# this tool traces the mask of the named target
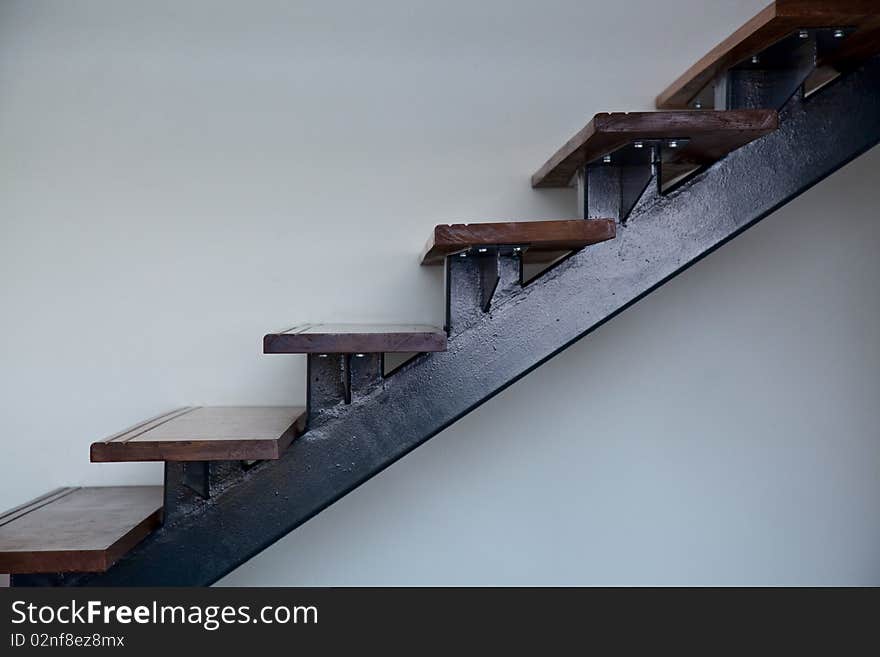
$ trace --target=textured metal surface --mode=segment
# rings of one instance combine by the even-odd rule
[[[307,354],[307,426],[311,426],[316,416],[325,410],[339,403],[348,403],[350,399],[350,383],[347,354]]]
[[[698,92],[691,102],[691,106],[697,109],[753,109],[758,108],[781,109],[815,71],[818,63],[831,60],[855,30],[850,27],[833,27],[796,30],[771,46],[725,70]]]
[[[759,55],[725,72],[715,83],[715,109],[781,109],[795,94],[815,68],[817,60],[817,42],[815,33],[806,31],[803,38],[797,33],[781,41]]]
[[[500,281],[500,255],[497,251],[478,258],[480,272],[481,294],[480,307],[483,312],[488,312],[494,295]]]
[[[688,138],[671,139],[649,139],[636,141],[617,150],[601,159],[589,163],[578,172],[576,183],[579,217],[590,219],[612,218],[618,222],[626,222],[636,205],[651,187],[658,191],[679,183],[690,174],[699,169],[700,165],[675,160],[678,153],[690,143]]]
[[[372,390],[383,383],[383,359],[382,354],[370,353],[368,354],[355,354],[349,356],[349,372],[350,400],[353,402],[370,395]]]
[[[650,184],[659,185],[659,164],[650,160],[639,164],[594,164],[586,167],[582,201],[586,218],[612,218],[620,222],[626,222],[636,204]],[[656,149],[652,148],[647,153],[654,153]]]
[[[786,107],[779,130],[729,155],[665,196],[649,188],[615,239],[584,249],[553,267],[531,284],[500,296],[497,291],[488,313],[482,313],[478,271],[463,258],[447,270],[452,300],[452,331],[447,352],[420,355],[350,402],[313,416],[309,431],[294,442],[280,461],[263,462],[241,475],[241,481],[197,505],[193,512],[167,524],[106,573],[63,579],[64,585],[202,585],[212,583],[536,367],[623,310],[678,273],[880,141],[880,64],[875,60],[861,70],[841,79],[803,103],[797,97]],[[45,584],[40,578],[16,577],[15,584]]]
[[[180,463],[181,476],[181,483],[204,499],[210,498],[211,494],[211,467],[209,462],[205,461],[199,462],[184,462]],[[169,479],[166,475],[165,482],[165,489],[167,493],[169,489]],[[166,462],[166,472],[169,465],[173,466],[174,462]],[[169,509],[168,498],[165,501],[165,509]]]
[[[480,322],[492,306],[520,289],[522,281],[522,264],[521,251],[516,247],[473,249],[467,252],[448,256],[444,262],[445,272],[446,330],[450,336],[460,333],[473,324]]]
[[[319,422],[319,417],[334,410],[338,405],[347,405],[359,397],[368,395],[373,387],[381,384],[383,377],[383,355],[375,353],[361,354],[308,354],[307,369],[307,427]]]
[[[164,523],[174,523],[180,518],[201,509],[201,503],[212,498],[230,486],[235,485],[249,468],[253,466],[241,461],[218,461],[176,462],[165,462],[164,481]]]

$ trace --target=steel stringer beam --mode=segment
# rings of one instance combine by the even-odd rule
[[[281,460],[255,465],[242,480],[193,511],[160,529],[106,573],[60,578],[16,577],[14,584],[115,585],[205,585],[213,583],[433,436],[647,294],[880,141],[880,63],[877,59],[803,102],[798,95],[785,107],[778,131],[739,149],[664,197],[648,190],[614,240],[588,247],[564,261],[521,290],[492,305],[488,313],[449,340],[447,352],[422,355],[399,369],[364,397],[321,415],[321,421],[291,445]]]

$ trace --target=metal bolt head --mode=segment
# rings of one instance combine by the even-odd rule
[[[465,252],[463,252],[459,254],[460,259],[461,258],[465,258],[467,257],[467,253]]]
[[[634,144],[634,148],[638,149],[642,149],[644,146],[643,142],[635,142]]]
[[[753,55],[751,59],[751,63],[754,64],[758,64],[760,60],[759,56],[757,55]]]
[[[359,354],[355,354],[355,357],[360,358],[364,358],[365,356],[365,354],[361,353],[357,353]]]
[[[806,30],[800,30],[799,33],[799,38],[803,39],[807,39],[809,36],[809,32]]]
[[[700,100],[696,100],[694,104],[694,108],[697,109],[702,109],[702,104]]]
[[[678,148],[679,145],[677,141],[675,140],[673,140],[668,142],[668,147],[673,149]]]
[[[835,29],[833,33],[833,37],[836,38],[842,38],[846,35],[843,29]]]
[[[522,250],[522,248],[520,247],[513,247],[513,252],[516,253],[520,253]]]
[[[487,248],[479,248],[478,251],[480,253],[485,253],[487,252]]]
[[[605,155],[603,158],[603,163],[611,163],[611,155]]]
[[[327,358],[328,356],[328,354],[318,354],[318,357],[321,358]]]

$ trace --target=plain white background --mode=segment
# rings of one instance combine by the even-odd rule
[[[149,2],[4,0],[0,6],[0,442],[0,508],[15,505],[59,485],[161,482],[160,465],[89,465],[88,443],[154,414],[185,404],[286,404],[304,399],[304,360],[260,355],[262,333],[301,321],[443,321],[440,272],[417,267],[416,255],[435,222],[572,217],[571,191],[533,192],[527,178],[597,111],[651,109],[655,94],[767,1],[644,0],[448,1]],[[873,150],[455,425],[223,580],[230,585],[596,584],[880,584],[880,424],[880,301],[877,294],[880,230],[875,204],[880,152]]]

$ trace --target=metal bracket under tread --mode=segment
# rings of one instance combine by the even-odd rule
[[[446,331],[451,336],[460,333],[487,313],[497,301],[514,293],[522,287],[522,255],[525,247],[505,245],[507,246],[481,247],[447,256],[444,263],[445,272]]]

